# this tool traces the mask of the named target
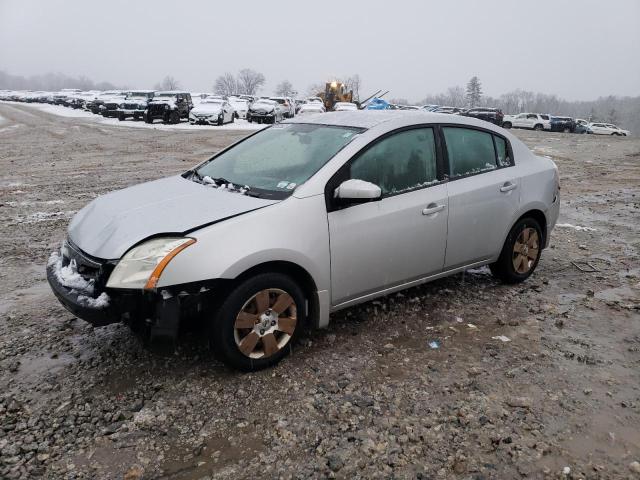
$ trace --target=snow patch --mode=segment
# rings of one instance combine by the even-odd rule
[[[591,227],[579,226],[574,225],[566,223],[567,224],[556,224],[555,226],[559,228],[566,228],[573,229],[579,231],[583,231],[594,232],[598,230],[596,229]]]
[[[78,295],[77,299],[80,304],[84,306],[98,309],[101,308],[105,308],[109,306],[110,299],[106,292],[103,292],[96,298],[91,297],[83,295]]]
[[[62,265],[62,256],[57,252],[53,252],[50,256],[47,263],[47,267],[51,268],[53,273],[60,284],[68,288],[91,295],[94,293],[94,280],[86,280],[78,273],[76,261],[72,259],[67,267]],[[96,301],[101,297],[97,297]]]

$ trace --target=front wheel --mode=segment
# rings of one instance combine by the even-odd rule
[[[210,331],[210,342],[217,358],[230,367],[245,371],[255,371],[276,364],[290,352],[302,329],[305,319],[305,298],[302,290],[294,280],[286,275],[278,273],[264,273],[248,279],[238,285],[224,300],[213,320]]]
[[[536,131],[540,131],[544,129],[543,125],[539,124],[536,124],[534,127],[535,132]]]
[[[505,283],[520,283],[527,279],[534,271],[539,261],[541,253],[543,240],[541,227],[535,219],[527,217],[518,221],[511,230],[505,241],[500,255],[497,261],[489,266],[493,275]]]
[[[502,126],[504,126],[502,127],[508,129],[512,128],[512,126],[511,122],[504,122]]]

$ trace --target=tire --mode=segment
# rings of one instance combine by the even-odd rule
[[[235,122],[236,116],[234,115],[232,115],[230,123],[234,123]]]
[[[176,110],[175,110],[171,112],[169,116],[169,122],[172,124],[176,124],[180,123],[180,115],[178,111]]]
[[[153,123],[153,118],[147,114],[144,114],[143,117],[144,122],[149,124]]]
[[[224,125],[224,115],[220,115],[218,118],[218,120],[217,125],[220,126]]]
[[[571,129],[567,127],[566,126],[563,130],[564,133],[571,133]]]
[[[615,132],[614,132],[610,135],[613,136],[619,136],[619,134]]]
[[[252,123],[253,119],[252,121],[251,117],[248,117],[247,119],[248,123]]]
[[[235,111],[233,117],[237,119],[238,119],[240,118],[238,113],[236,112]]]
[[[512,126],[511,122],[504,122],[502,126],[504,127],[502,128],[508,129],[512,128]]]
[[[542,249],[542,240],[543,242],[542,230],[538,222],[529,216],[521,219],[513,226],[506,239],[499,257],[497,261],[489,266],[493,275],[504,283],[513,284],[522,282],[528,278],[534,271],[539,261]]]
[[[543,126],[542,124],[537,124],[534,126],[534,130],[537,131],[542,131],[544,127]]]
[[[124,114],[120,113],[119,115],[118,113],[118,120],[120,121],[124,121],[125,119],[125,118]]]
[[[306,320],[304,312],[305,297],[301,288],[293,279],[286,275],[278,273],[263,273],[247,279],[234,288],[226,297],[218,309],[210,326],[209,339],[215,356],[227,366],[241,371],[255,371],[274,365],[291,352],[293,345],[300,335]]]

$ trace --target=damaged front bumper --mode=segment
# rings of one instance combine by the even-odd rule
[[[60,255],[53,254],[47,266],[47,279],[55,295],[63,306],[75,316],[97,327],[115,323],[124,322],[134,330],[155,337],[177,337],[180,327],[186,320],[199,319],[215,302],[216,296],[212,292],[222,293],[225,280],[216,280],[180,285],[153,290],[105,288],[105,286],[116,262],[102,260],[90,257],[69,242],[65,242]],[[76,281],[65,284],[64,275],[60,275],[60,269],[71,265],[86,282],[86,288],[78,288]]]

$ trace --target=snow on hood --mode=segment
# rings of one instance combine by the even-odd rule
[[[216,103],[202,103],[190,110],[195,114],[201,113],[214,114],[220,113],[222,109],[222,104]]]
[[[186,179],[181,176],[175,176],[144,183],[98,197],[77,213],[69,225],[68,234],[73,243],[88,254],[101,259],[118,259],[133,245],[151,236],[165,233],[170,234],[182,234],[195,228],[273,204],[278,201],[261,199],[210,187]]]

